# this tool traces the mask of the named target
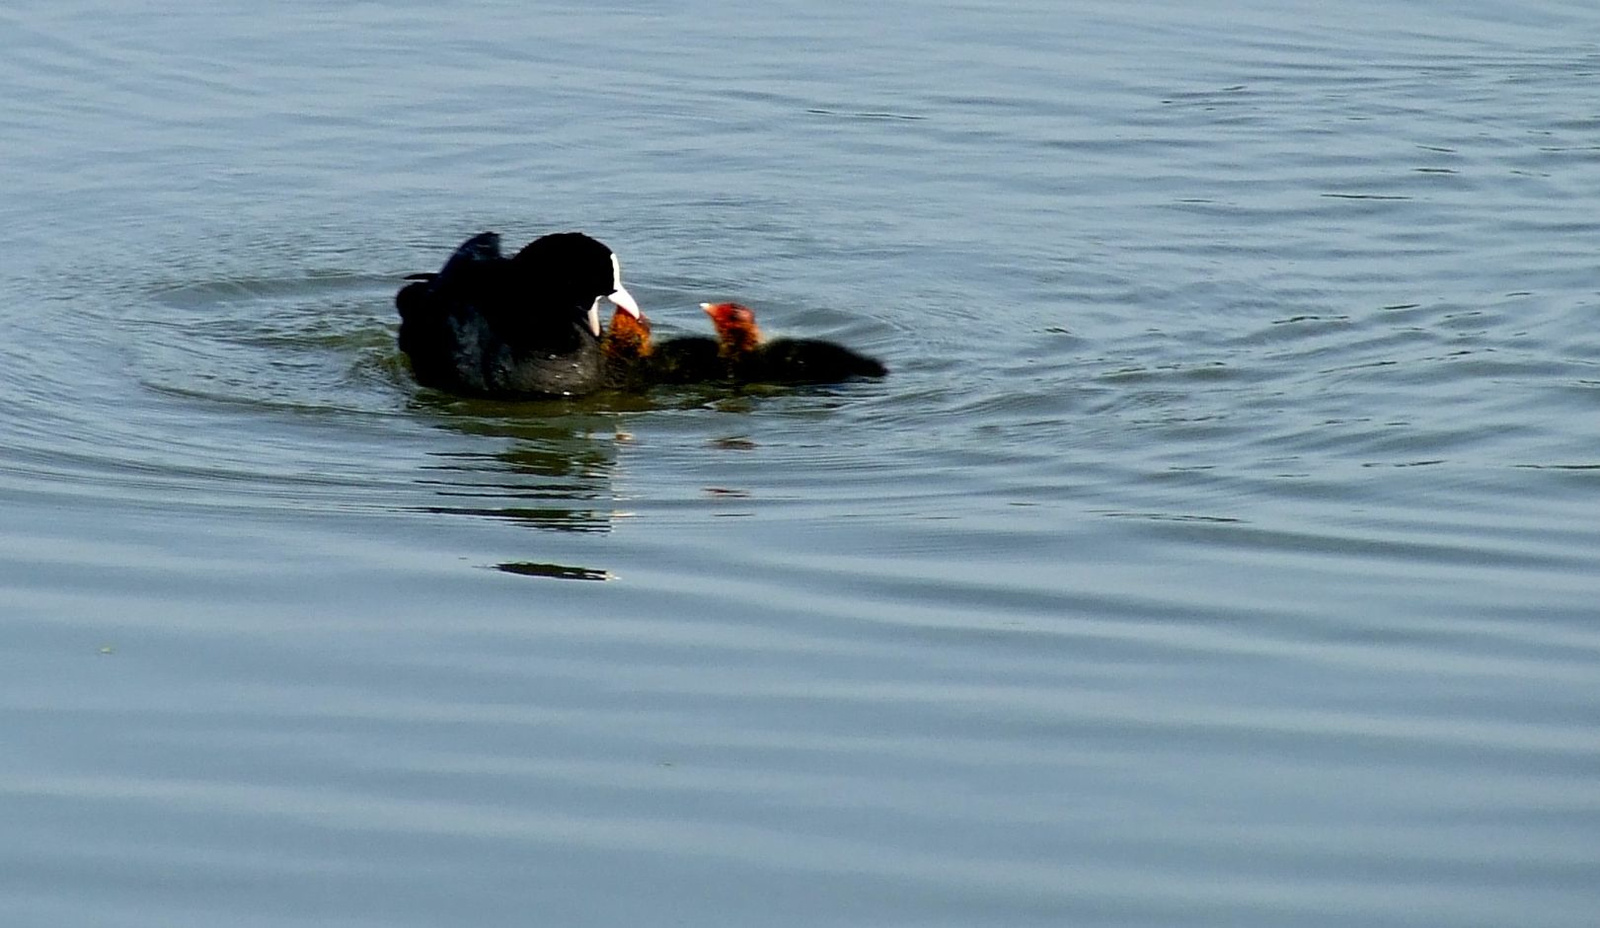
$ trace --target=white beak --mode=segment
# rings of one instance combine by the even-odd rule
[[[592,334],[598,338],[601,334],[601,328],[599,314],[598,310],[600,299],[596,299],[586,314],[586,319],[588,327]]]
[[[642,312],[632,296],[619,282],[614,291],[606,298],[616,306],[627,312],[636,318],[642,318]]]

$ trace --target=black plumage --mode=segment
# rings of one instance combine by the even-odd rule
[[[399,347],[409,357],[416,380],[427,387],[467,394],[510,397],[584,394],[607,385],[594,311],[600,299],[608,297],[619,305],[638,309],[622,286],[615,256],[607,246],[582,233],[559,233],[540,237],[509,259],[501,255],[499,235],[487,231],[464,242],[437,273],[414,275],[395,297],[401,320]]]

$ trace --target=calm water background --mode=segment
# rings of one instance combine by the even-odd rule
[[[0,806],[0,902],[6,926],[852,925],[1581,926],[1600,913],[1600,15],[1589,2],[1237,3],[497,3],[95,4],[14,0],[0,14]],[[837,338],[890,362],[888,381],[748,396],[693,390],[550,404],[470,404],[416,389],[392,346],[396,283],[484,228],[516,241],[575,226],[608,241],[660,331],[705,329],[695,302],[727,296],[755,304],[770,332]]]

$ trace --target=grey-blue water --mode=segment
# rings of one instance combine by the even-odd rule
[[[1434,926],[1593,926],[1600,920],[1600,14],[1590,2],[889,3],[93,3],[12,0],[0,21],[0,923],[9,926]],[[834,338],[888,361],[888,380],[788,391],[681,390],[524,405],[460,401],[416,388],[394,346],[396,286],[484,228],[515,243],[573,227],[611,244],[660,335],[708,329],[695,303],[728,297],[755,305],[769,333]]]

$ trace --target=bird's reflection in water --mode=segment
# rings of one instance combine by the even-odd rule
[[[594,580],[609,580],[614,578],[609,571],[556,564],[515,561],[498,563],[494,566],[501,571],[518,575],[559,579]]]
[[[610,531],[615,516],[613,484],[617,458],[618,423],[614,408],[596,408],[591,401],[503,403],[445,397],[427,404],[443,430],[481,438],[480,449],[439,451],[421,479],[439,501],[422,507],[426,512],[502,519],[540,530],[567,533],[601,533]],[[536,554],[531,558],[493,564],[496,569],[521,576],[559,579],[608,580],[613,575],[601,568],[552,563]]]
[[[428,511],[509,519],[542,529],[584,532],[608,531],[613,516],[611,482],[616,462],[615,422],[605,417],[572,413],[571,409],[539,409],[546,404],[527,404],[524,415],[505,415],[504,404],[494,404],[501,414],[454,416],[440,424],[447,429],[492,440],[484,450],[440,452],[425,481],[442,500],[437,505],[425,507]]]

